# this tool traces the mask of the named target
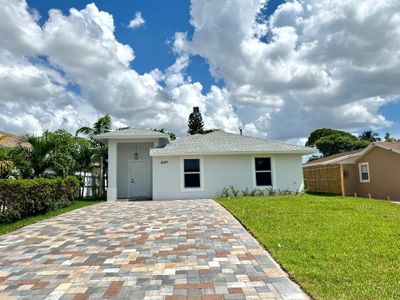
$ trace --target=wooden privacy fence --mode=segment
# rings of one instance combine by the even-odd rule
[[[315,192],[319,192],[339,194],[344,195],[344,182],[342,166],[340,165],[330,165],[328,166],[323,166],[305,167],[303,168],[305,187],[307,191]]]

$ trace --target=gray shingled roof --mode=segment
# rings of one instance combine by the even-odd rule
[[[150,154],[152,156],[167,156],[182,155],[205,154],[254,153],[294,153],[309,154],[317,152],[314,149],[310,148],[267,139],[257,138],[229,133],[221,131],[217,131],[215,132],[203,135],[198,134],[175,140],[168,144],[163,148],[159,148],[151,149]]]
[[[121,138],[168,138],[169,140],[169,135],[167,134],[151,130],[139,128],[128,128],[100,134],[94,136],[95,139],[100,140],[112,139]]]

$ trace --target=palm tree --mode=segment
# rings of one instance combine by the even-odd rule
[[[41,176],[44,172],[50,166],[50,162],[49,157],[55,146],[54,142],[49,139],[48,135],[48,131],[45,131],[42,136],[36,136],[32,134],[28,134],[22,137],[21,141],[19,143],[19,147],[16,151],[25,155],[30,164],[30,165],[34,172],[34,176]],[[30,145],[28,148],[26,145],[28,142]]]
[[[0,179],[2,175],[6,173],[10,170],[12,169],[13,165],[12,161],[8,159],[8,156],[4,150],[3,152],[1,148],[0,151]],[[0,136],[0,141],[8,136],[5,135],[4,136]]]
[[[13,165],[12,161],[6,160],[0,160],[0,179],[2,175],[6,173],[12,169]]]
[[[366,130],[368,131],[364,131],[359,137],[360,140],[366,140],[364,141],[374,142],[379,141],[381,140],[378,133],[374,132],[371,130]]]
[[[99,154],[100,160],[100,184],[99,188],[100,194],[104,194],[104,161],[106,146],[97,141],[94,137],[94,135],[109,132],[111,131],[112,123],[111,118],[108,113],[98,119],[93,125],[93,127],[82,127],[75,132],[77,137],[80,133],[86,135],[97,149]]]
[[[6,152],[1,149],[0,150],[0,178],[2,178],[3,174],[5,174],[13,168],[13,163],[9,158]],[[5,137],[0,137],[0,140],[4,138]]]

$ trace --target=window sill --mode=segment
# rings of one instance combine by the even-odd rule
[[[185,188],[181,189],[181,192],[197,192],[204,191],[204,188]]]

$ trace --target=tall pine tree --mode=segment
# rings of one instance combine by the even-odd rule
[[[202,116],[200,112],[199,107],[193,107],[193,112],[190,114],[188,122],[188,132],[190,135],[199,134],[203,134],[204,132],[204,124],[202,118]]]

